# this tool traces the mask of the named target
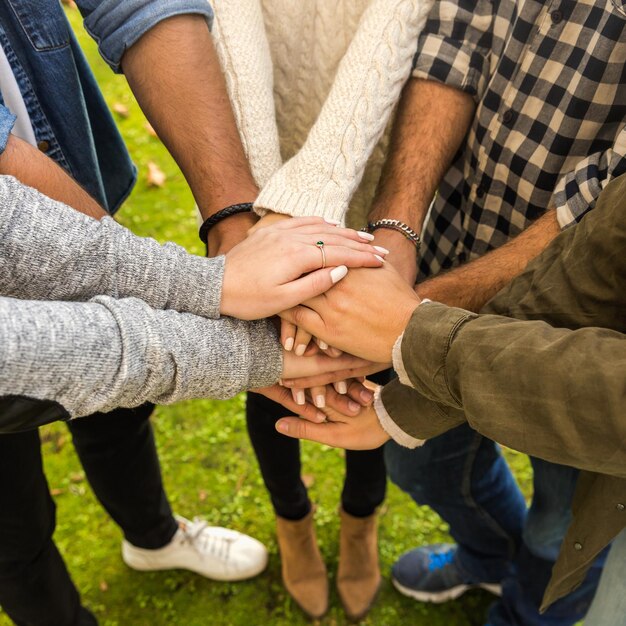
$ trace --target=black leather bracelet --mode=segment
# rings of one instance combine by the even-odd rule
[[[382,219],[375,222],[368,222],[368,226],[362,230],[371,233],[378,229],[387,229],[394,230],[400,233],[412,243],[419,250],[421,246],[421,239],[418,233],[417,233],[408,225],[398,220],[392,219]]]
[[[229,206],[219,211],[204,221],[199,230],[199,238],[203,243],[207,244],[208,236],[209,231],[219,222],[229,217],[240,213],[251,212],[253,208],[253,203],[242,203]]]

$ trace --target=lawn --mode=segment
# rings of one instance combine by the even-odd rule
[[[246,433],[243,395],[228,402],[194,401],[157,409],[154,424],[166,486],[174,510],[186,516],[203,515],[213,524],[233,527],[255,536],[266,544],[271,552],[268,570],[256,580],[235,584],[215,583],[186,572],[140,573],[128,569],[119,558],[121,534],[95,500],[76,457],[66,427],[57,424],[41,430],[47,477],[58,507],[58,524],[55,538],[86,604],[94,611],[103,626],[214,626],[299,625],[308,623],[282,588],[272,512]],[[139,235],[174,241],[196,254],[203,252],[197,237],[192,197],[180,172],[157,138],[148,133],[145,119],[133,99],[123,77],[115,76],[99,58],[94,44],[83,31],[77,10],[67,11],[111,107],[118,111],[117,120],[139,170],[139,183],[118,216],[121,222]],[[473,591],[457,601],[443,606],[420,605],[399,595],[387,580],[390,566],[399,554],[414,545],[449,540],[446,526],[431,510],[416,507],[408,497],[392,486],[380,514],[380,549],[383,572],[386,580],[377,603],[364,624],[380,626],[482,626],[490,595]],[[334,582],[339,531],[337,509],[343,470],[343,452],[307,443],[303,447],[304,466],[313,501],[318,504],[317,527],[322,551]],[[525,456],[506,452],[527,495],[530,488],[530,470]],[[331,611],[320,624],[336,626],[347,623],[332,584]],[[155,163],[168,177],[161,188],[148,185],[148,163]],[[0,626],[12,623],[0,612]]]

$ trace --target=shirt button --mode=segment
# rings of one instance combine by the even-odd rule
[[[42,152],[46,152],[50,149],[50,145],[48,141],[45,140],[41,141],[37,144],[38,149]]]
[[[515,114],[513,110],[509,109],[503,113],[502,120],[505,125],[510,125],[513,121],[515,117]]]
[[[574,549],[578,551],[582,550],[583,548],[582,544],[578,542],[574,543]]]
[[[563,15],[561,11],[557,10],[551,12],[550,16],[553,24],[555,25],[560,23],[563,19]]]
[[[485,193],[485,191],[483,187],[482,186],[478,186],[476,190],[476,195],[479,199],[484,197]]]
[[[622,511],[624,511],[626,507],[625,506],[624,504],[620,503],[619,502],[616,506],[616,509],[621,512]]]

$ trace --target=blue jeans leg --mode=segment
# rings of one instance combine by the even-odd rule
[[[626,626],[626,595],[625,591],[626,577],[626,528],[618,536],[613,543],[607,558],[604,570],[601,576],[599,586],[591,607],[584,622],[585,626]]]
[[[503,597],[491,607],[488,621],[491,626],[571,626],[585,616],[593,598],[603,565],[604,555],[599,556],[581,586],[571,594],[555,603],[541,616],[538,611],[564,536],[571,521],[571,505],[578,475],[578,470],[531,457],[534,474],[534,493],[523,534],[523,544],[515,563],[515,573],[503,582]]]
[[[457,562],[469,579],[476,582],[500,582],[509,572],[522,541],[522,533],[526,512],[525,502],[497,445],[474,431],[466,424],[427,442],[421,449],[409,450],[391,442],[386,445],[385,456],[388,472],[392,481],[411,496],[420,505],[429,505],[450,525],[450,533],[458,545]]]

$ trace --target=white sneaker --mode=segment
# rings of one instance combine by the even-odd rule
[[[122,557],[125,563],[134,570],[151,571],[174,569],[184,569],[192,571],[211,579],[222,581],[236,581],[251,578],[261,573],[267,565],[268,555],[266,548],[257,540],[239,532],[219,527],[209,527],[207,522],[196,518],[192,521],[176,515],[180,526],[170,543],[163,548],[152,550],[137,548],[124,539],[122,546]]]

